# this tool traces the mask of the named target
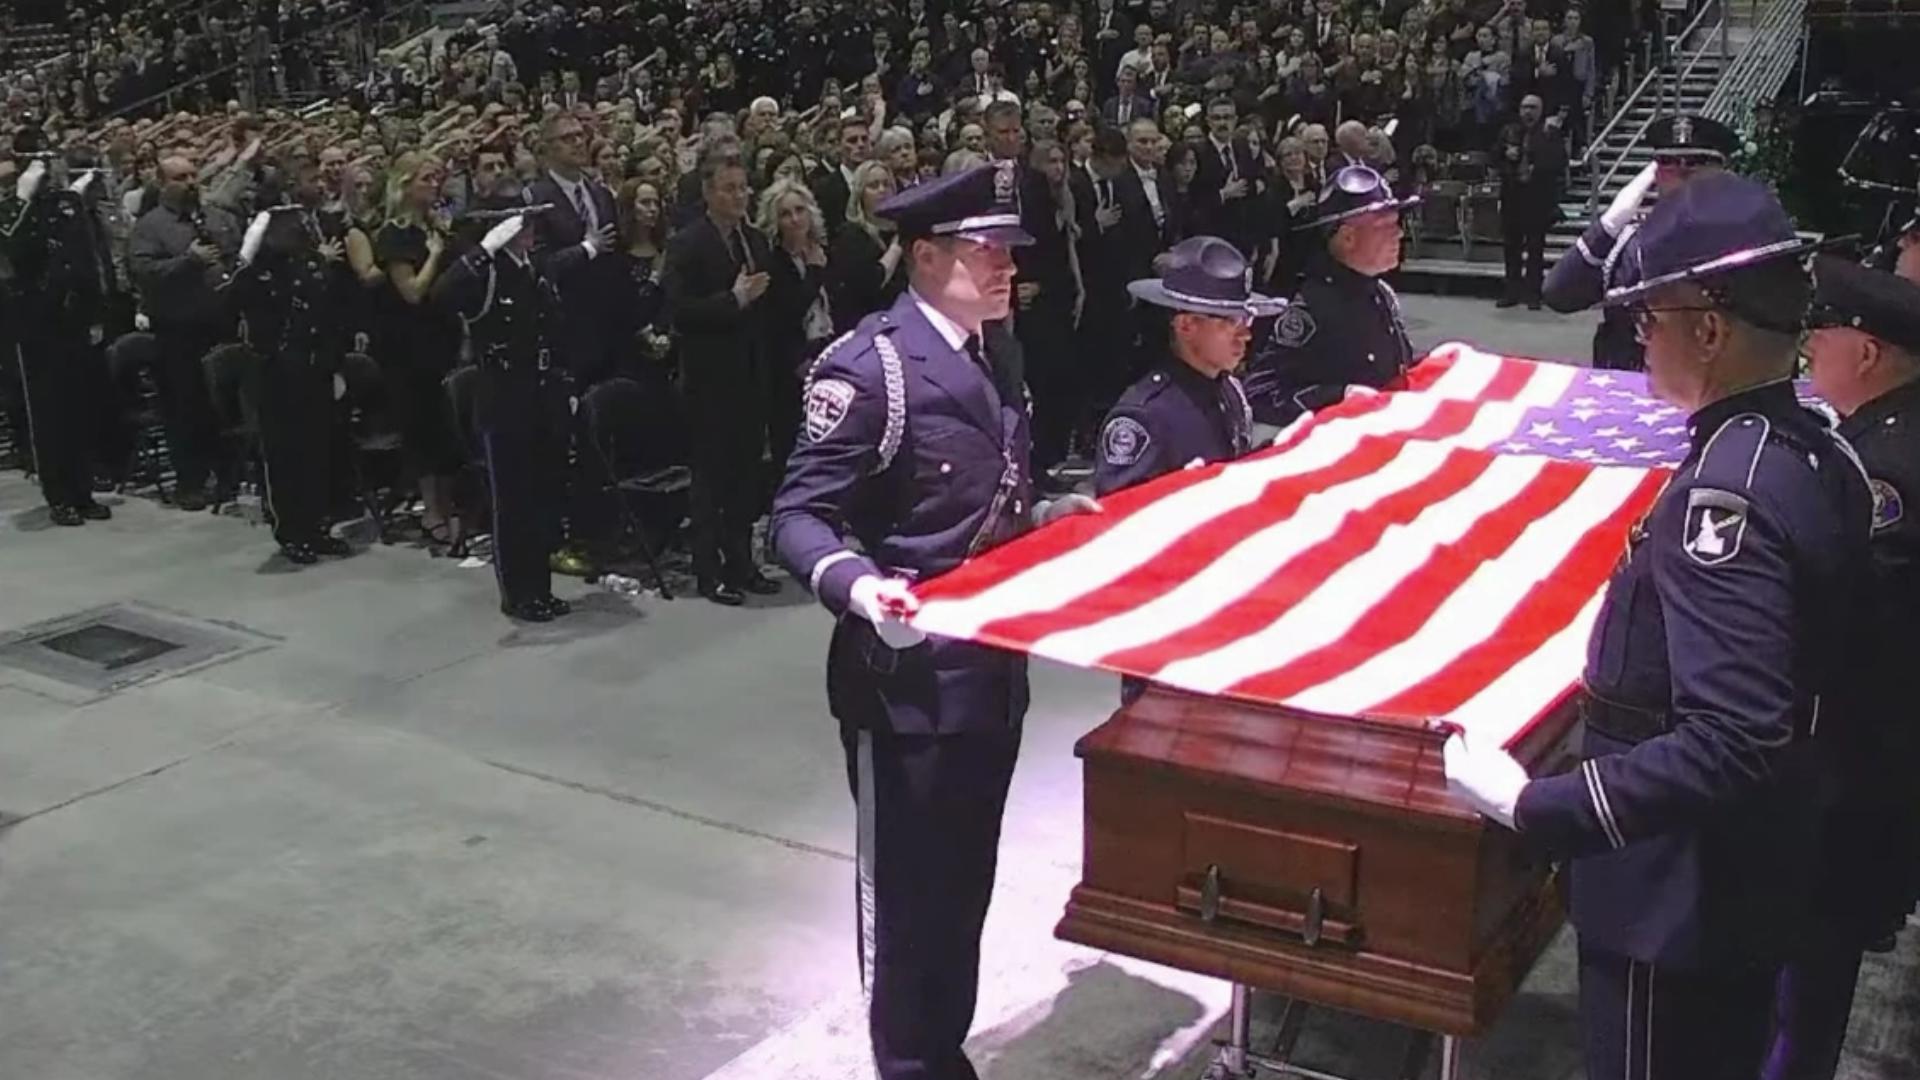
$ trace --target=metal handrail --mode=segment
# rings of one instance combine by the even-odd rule
[[[1703,6],[1690,23],[1675,38],[1682,46],[1694,33],[1709,12],[1718,11],[1720,20],[1716,37],[1718,48],[1703,46],[1694,49],[1685,67],[1670,77],[1676,95],[1702,59],[1711,54],[1717,54],[1724,62],[1727,49],[1726,22],[1727,0],[1716,0]],[[1658,114],[1657,108],[1641,124],[1627,144],[1621,150],[1603,176],[1591,185],[1588,196],[1588,213],[1596,210],[1601,192],[1607,189],[1631,153],[1640,145]],[[1608,134],[1626,116],[1647,84],[1662,74],[1666,64],[1650,70],[1642,85],[1619,109],[1607,130]],[[1595,148],[1601,144],[1601,139],[1595,139]]]
[[[1766,17],[1756,23],[1752,40],[1730,67],[1703,107],[1702,115],[1724,122],[1735,120],[1742,105],[1775,92],[1798,58],[1798,40],[1804,29],[1805,0],[1775,0]]]
[[[1612,118],[1604,128],[1591,141],[1578,163],[1584,166],[1588,165],[1614,129],[1629,112],[1647,89],[1660,74],[1665,64],[1652,62],[1650,58],[1648,69],[1637,87],[1618,105]],[[1691,21],[1674,39],[1682,43],[1692,36],[1704,17],[1720,5],[1713,0],[1702,4]]]

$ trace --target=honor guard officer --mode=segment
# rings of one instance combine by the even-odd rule
[[[1798,405],[1791,380],[1810,290],[1792,222],[1765,186],[1731,174],[1696,178],[1659,203],[1640,230],[1641,283],[1609,293],[1608,304],[1629,305],[1644,340],[1654,392],[1690,412],[1691,451],[1627,543],[1594,625],[1585,673],[1583,764],[1570,773],[1532,780],[1501,747],[1455,735],[1445,743],[1445,774],[1469,803],[1539,848],[1570,861],[1570,916],[1579,936],[1582,1014],[1589,1076],[1636,1080],[1753,1080],[1768,1049],[1777,974],[1814,914],[1824,816],[1835,779],[1833,744],[1852,716],[1848,697],[1858,676],[1857,617],[1868,592],[1869,488],[1854,454],[1818,415]]]
[[[1815,291],[1807,348],[1814,390],[1845,417],[1838,431],[1855,447],[1868,477],[1873,500],[1874,614],[1856,679],[1865,691],[1857,722],[1844,731],[1844,800],[1831,818],[1825,839],[1821,923],[1795,935],[1805,946],[1780,979],[1776,1036],[1764,1080],[1829,1080],[1834,1075],[1847,1027],[1863,950],[1887,947],[1913,906],[1920,872],[1920,806],[1912,799],[1912,776],[1920,761],[1920,726],[1912,718],[1910,667],[1920,635],[1920,508],[1911,501],[1920,495],[1920,285],[1831,256],[1819,256],[1814,265]]]
[[[1639,225],[1640,211],[1649,190],[1665,197],[1693,176],[1722,171],[1739,146],[1738,136],[1724,125],[1704,117],[1671,114],[1649,125],[1646,137],[1655,159],[1618,192],[1608,207],[1554,265],[1543,286],[1543,299],[1552,310],[1569,315],[1601,304],[1607,287],[1631,285],[1632,266],[1621,262]],[[1592,363],[1597,369],[1644,370],[1644,349],[1624,308],[1606,307],[1594,335]]]
[[[87,367],[91,354],[103,341],[111,264],[91,210],[82,198],[96,175],[91,169],[68,185],[49,165],[64,174],[64,162],[45,154],[40,130],[28,127],[15,136],[15,151],[26,159],[10,199],[0,204],[0,239],[14,271],[14,303],[23,315],[16,329],[28,429],[41,488],[54,524],[71,527],[111,517],[110,510],[93,500],[91,454],[97,409],[87,401]]]
[[[980,936],[993,884],[1001,817],[1028,701],[1026,657],[968,642],[925,636],[906,621],[918,607],[909,583],[934,576],[1061,513],[1098,510],[1092,499],[1074,494],[1036,508],[1031,497],[1029,428],[1022,387],[1002,359],[980,348],[982,326],[1008,316],[1014,270],[1010,248],[1031,241],[1019,224],[1013,166],[998,162],[930,181],[889,198],[879,213],[895,222],[907,252],[909,291],[822,351],[806,381],[803,431],[773,505],[772,530],[779,558],[838,617],[828,656],[828,700],[840,727],[859,816],[860,953],[874,1055],[881,1080],[976,1080],[962,1047],[976,1006]]]
[[[1387,182],[1369,166],[1353,165],[1338,170],[1323,189],[1302,230],[1320,230],[1326,247],[1311,257],[1301,287],[1272,327],[1271,341],[1258,351],[1246,381],[1255,419],[1278,425],[1341,400],[1349,386],[1382,387],[1400,375],[1414,359],[1397,295],[1379,278],[1399,265],[1401,252],[1400,210],[1418,203],[1420,197],[1395,198]]]
[[[1173,246],[1161,262],[1161,277],[1130,282],[1128,291],[1138,300],[1171,311],[1165,349],[1143,377],[1124,393],[1105,417],[1096,449],[1095,486],[1098,496],[1136,485],[1173,471],[1238,458],[1252,449],[1252,414],[1246,393],[1232,372],[1243,360],[1254,320],[1279,314],[1287,303],[1249,291],[1248,262],[1235,245],[1221,238],[1198,235]],[[1122,703],[1130,703],[1146,688],[1145,679],[1122,678]]]
[[[1867,259],[1868,265],[1891,272],[1910,281],[1920,283],[1920,215],[1916,215],[1872,252]]]
[[[558,545],[570,423],[570,382],[554,351],[564,311],[555,285],[531,258],[536,234],[527,224],[528,208],[517,195],[484,199],[466,218],[495,217],[495,223],[472,250],[461,256],[434,286],[435,298],[465,320],[477,375],[473,420],[483,445],[490,482],[495,570],[504,615],[519,621],[546,622],[571,611],[569,604],[552,596],[550,557]]]
[[[351,553],[348,544],[327,531],[326,511],[331,488],[329,471],[335,404],[346,389],[340,362],[349,345],[344,310],[349,292],[359,287],[346,263],[343,243],[323,238],[317,214],[325,196],[316,160],[298,155],[285,164],[292,204],[258,212],[246,230],[229,290],[246,324],[248,342],[258,358],[259,427],[265,466],[265,499],[272,517],[275,538],[287,560],[303,566],[314,563],[320,555],[341,556]]]

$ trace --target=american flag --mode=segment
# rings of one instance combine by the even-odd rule
[[[919,628],[1081,666],[1141,676],[1177,687],[1339,716],[1448,720],[1507,744],[1575,688],[1605,584],[1633,524],[1646,512],[1687,449],[1685,414],[1652,398],[1644,376],[1505,357],[1449,343],[1411,369],[1401,390],[1348,400],[1295,423],[1267,450],[1233,462],[1179,472],[1104,499],[1105,514],[1073,517],[1000,547],[920,587]]]

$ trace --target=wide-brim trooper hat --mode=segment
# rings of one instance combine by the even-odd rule
[[[1018,197],[1018,175],[1013,161],[988,163],[916,185],[890,196],[876,210],[877,215],[893,222],[904,240],[940,237],[954,237],[1013,246],[1031,245],[1035,239],[1022,227]]]
[[[1217,237],[1201,235],[1182,240],[1165,254],[1161,277],[1131,281],[1127,287],[1131,295],[1150,304],[1180,311],[1247,321],[1280,313],[1287,305],[1287,301],[1253,292],[1249,286],[1250,264],[1233,243]]]
[[[1336,171],[1318,195],[1311,219],[1295,227],[1295,231],[1334,227],[1344,221],[1364,215],[1385,211],[1396,211],[1420,204],[1421,198],[1418,194],[1396,199],[1389,184],[1379,172],[1365,165],[1348,165]]]
[[[1608,290],[1603,304],[1622,307],[1639,301],[1658,288],[1681,282],[1699,282],[1782,259],[1796,258],[1832,242],[1801,237],[1773,192],[1762,183],[1725,171],[1695,177],[1658,202],[1634,237],[1638,276],[1633,283]]]

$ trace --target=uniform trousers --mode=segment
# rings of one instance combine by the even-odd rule
[[[273,517],[275,540],[284,545],[310,542],[324,533],[330,499],[334,405],[332,374],[328,366],[297,358],[266,357],[260,377],[259,419],[267,506]]]
[[[709,365],[705,357],[687,362],[685,380],[692,432],[692,476],[690,493],[691,549],[695,572],[701,580],[739,585],[758,569],[751,552],[752,529],[764,501],[762,458],[767,426],[758,369],[750,358],[732,358]]]
[[[1580,951],[1580,999],[1588,1077],[1599,1080],[1753,1080],[1758,1075],[1768,1047],[1777,970],[1776,965],[1711,971],[1679,971],[1584,947]]]
[[[92,359],[84,331],[41,326],[26,329],[19,340],[18,357],[26,424],[25,436],[33,448],[37,476],[46,502],[50,507],[80,507],[92,503],[91,452],[98,409],[89,400],[88,364]]]
[[[551,595],[550,556],[559,544],[569,430],[564,403],[554,400],[559,390],[521,375],[489,370],[480,376],[490,382],[490,405],[481,421],[493,518],[494,565],[503,605],[526,604]]]
[[[981,935],[993,887],[1002,814],[1019,747],[1020,730],[944,735],[905,735],[884,731],[844,731],[843,737],[858,814],[858,943],[863,985],[869,1000],[870,1037],[880,1080],[977,1080],[977,1074],[961,1048],[973,1020],[978,986]]]
[[[1775,1033],[1761,1080],[1833,1080],[1849,1022],[1863,955],[1860,949],[1835,943],[1831,947],[1789,962],[1778,974],[1775,1004]]]
[[[159,356],[156,372],[170,458],[175,471],[177,489],[188,492],[203,491],[220,457],[218,428],[203,367],[204,356],[231,336],[218,325],[154,324]]]
[[[32,452],[29,439],[29,427],[26,416],[23,370],[16,341],[5,326],[0,326],[0,414],[4,415],[13,453],[23,467],[31,464]],[[4,313],[0,313],[0,321],[4,321]]]

